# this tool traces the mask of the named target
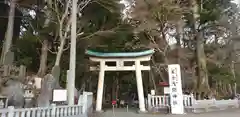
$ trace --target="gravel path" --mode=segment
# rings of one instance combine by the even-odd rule
[[[197,114],[190,114],[178,115],[162,114],[138,114],[134,111],[133,110],[128,112],[126,112],[126,110],[121,109],[121,110],[120,109],[116,110],[114,114],[113,114],[112,110],[109,110],[103,113],[97,114],[96,113],[94,117],[240,117],[240,109],[230,110],[223,111],[217,112],[213,112]]]

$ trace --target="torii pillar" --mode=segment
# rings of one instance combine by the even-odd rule
[[[150,70],[150,66],[149,65],[147,66],[141,65],[141,62],[144,61],[150,61],[151,57],[154,52],[154,50],[152,49],[150,50],[139,52],[135,52],[115,53],[106,53],[96,52],[88,50],[87,49],[86,54],[90,56],[90,60],[96,62],[100,63],[99,67],[90,67],[91,72],[92,71],[97,70],[99,71],[98,86],[96,102],[96,111],[101,112],[102,110],[102,106],[103,92],[105,71],[135,71],[137,84],[138,93],[139,105],[140,112],[146,112],[144,97],[143,84],[142,79],[142,75],[141,71],[145,70],[149,71]],[[105,64],[108,62],[115,62],[116,64],[116,66],[109,66]],[[133,65],[128,65],[124,64],[127,62],[133,62]]]

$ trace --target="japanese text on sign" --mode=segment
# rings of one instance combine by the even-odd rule
[[[171,112],[173,114],[182,114],[184,113],[183,100],[182,88],[181,79],[180,66],[177,64],[172,64],[174,65],[169,65],[168,68],[169,77],[170,91],[170,96]]]

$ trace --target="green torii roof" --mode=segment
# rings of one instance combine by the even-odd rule
[[[138,52],[99,52],[91,50],[86,49],[88,50],[85,51],[85,55],[86,54],[90,56],[100,57],[107,58],[111,58],[115,57],[113,58],[119,58],[117,57],[121,58],[126,57],[128,58],[137,57],[150,55],[154,53],[154,49],[150,49]]]

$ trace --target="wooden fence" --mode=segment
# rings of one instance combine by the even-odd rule
[[[83,117],[87,117],[87,113],[92,111],[91,106],[92,108],[92,93],[88,92],[84,92],[83,95],[81,95],[82,98],[78,104],[79,105],[74,105],[70,106],[66,105],[62,106],[57,106],[54,104],[48,107],[27,108],[16,109],[12,106],[9,107],[4,109],[0,109],[0,117],[71,117],[76,116]]]
[[[53,106],[49,107],[31,108],[15,109],[11,106],[6,109],[1,109],[0,112],[1,117],[66,117],[71,116],[84,114],[82,112],[82,105],[64,106],[56,106],[52,105]]]
[[[152,95],[149,94],[148,97],[148,108],[150,109],[154,107],[165,108],[165,107],[169,107],[170,106],[169,102],[170,104],[170,97],[165,95],[162,96]],[[195,101],[193,95],[183,95],[183,103],[185,107],[189,107],[193,105],[194,101]]]
[[[190,95],[183,95],[183,103],[185,108],[202,108],[217,107],[221,108],[222,107],[227,107],[231,106],[235,108],[239,108],[239,101],[238,99],[220,100],[212,99],[206,100],[196,100],[192,94]],[[150,95],[149,93],[148,98],[148,109],[150,110],[154,108],[163,108],[170,107],[170,100],[169,96],[163,95],[165,96]]]

